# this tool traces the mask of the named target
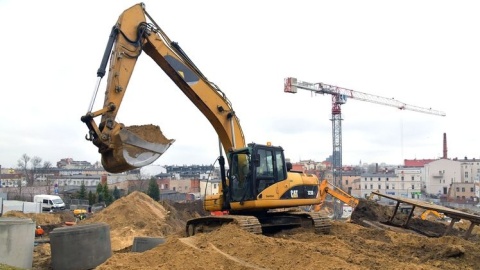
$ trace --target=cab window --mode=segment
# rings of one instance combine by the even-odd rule
[[[274,168],[272,151],[268,151],[264,149],[260,149],[258,150],[259,162],[259,166],[257,167],[256,174],[257,178],[270,177],[274,177],[274,172],[273,168]]]
[[[283,155],[281,151],[275,151],[276,162],[277,174],[277,179],[280,181],[286,179],[285,171],[285,167]]]

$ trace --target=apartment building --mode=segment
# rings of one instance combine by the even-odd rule
[[[422,187],[425,193],[440,196],[448,196],[449,190],[453,183],[462,183],[462,169],[461,164],[458,160],[444,159],[439,159],[426,164],[424,168],[425,172],[425,181],[423,187]]]
[[[414,177],[406,177],[407,173],[405,170],[403,173],[397,174],[397,172],[393,173],[365,173],[359,176],[360,178],[355,179],[351,194],[356,197],[362,198],[366,198],[374,191],[394,196],[409,198],[420,198],[421,192],[421,186],[420,177],[415,177],[415,173],[407,174]]]
[[[214,195],[219,194],[221,181],[220,179],[216,178],[217,179],[206,180],[204,179],[200,180],[200,193],[202,197],[206,195]]]
[[[355,182],[356,182],[360,181],[362,173],[361,171],[355,170],[351,170],[353,171],[348,171],[342,172],[342,181],[341,186],[343,190],[349,194],[353,194],[352,193],[355,188]]]

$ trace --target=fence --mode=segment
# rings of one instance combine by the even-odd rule
[[[4,200],[0,198],[1,205],[0,208],[0,214],[2,214],[11,211],[19,211],[25,213],[42,213],[42,208],[41,203],[28,202],[13,200]]]
[[[177,202],[181,201],[185,201],[186,199],[187,194],[183,193],[169,193],[167,194],[160,194],[159,199],[160,200],[168,200]]]
[[[68,199],[65,200],[69,202],[64,202],[69,206],[65,208],[72,210],[79,209],[88,209],[90,205],[88,200],[72,199],[68,200]]]

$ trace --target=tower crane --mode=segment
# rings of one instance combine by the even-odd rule
[[[332,135],[333,143],[332,166],[334,185],[343,189],[342,184],[342,154],[341,105],[346,103],[347,98],[354,99],[397,108],[401,110],[407,110],[434,115],[443,116],[447,116],[444,112],[427,108],[420,107],[407,104],[392,98],[387,98],[340,87],[322,83],[314,83],[297,80],[297,78],[291,77],[284,78],[284,92],[289,93],[297,93],[298,88],[299,89],[307,90],[317,94],[330,94],[332,98]]]

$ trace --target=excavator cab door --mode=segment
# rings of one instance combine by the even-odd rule
[[[233,202],[239,202],[252,199],[253,197],[252,190],[253,180],[252,182],[251,157],[248,150],[244,151],[235,152],[231,153],[231,165],[228,172],[228,176],[230,181],[230,200]]]

